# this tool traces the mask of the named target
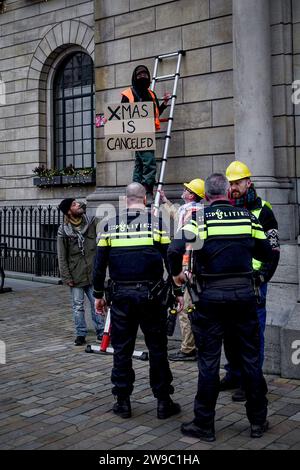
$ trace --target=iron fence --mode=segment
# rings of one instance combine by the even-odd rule
[[[59,276],[57,257],[56,239],[58,227],[62,221],[60,213],[56,207],[49,206],[9,207],[0,207],[0,244],[6,244],[6,255],[1,254],[1,263],[5,270],[33,274],[37,276],[51,276],[55,277]]]

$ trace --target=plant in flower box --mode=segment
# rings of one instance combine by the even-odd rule
[[[54,186],[61,185],[61,175],[60,170],[56,169],[49,169],[43,165],[36,167],[33,171],[34,174],[37,175],[33,180],[34,185],[37,186],[41,187],[48,186]]]
[[[66,185],[74,185],[91,184],[95,184],[95,169],[93,168],[88,168],[76,169],[71,165],[67,166],[63,171],[62,183]]]

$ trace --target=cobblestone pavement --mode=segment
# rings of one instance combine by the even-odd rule
[[[84,353],[84,347],[73,346],[74,334],[70,310],[68,290],[62,286],[23,283],[19,281],[12,292],[0,295],[0,339],[6,343],[6,365],[0,365],[0,449],[94,449],[101,450],[116,449],[167,450],[236,449],[300,449],[300,381],[283,379],[276,376],[268,376],[270,430],[260,439],[251,439],[243,403],[232,403],[230,392],[222,392],[218,400],[216,414],[216,443],[208,444],[180,434],[180,424],[193,418],[193,400],[197,383],[197,367],[195,362],[171,362],[174,377],[175,393],[174,397],[182,406],[181,414],[163,421],[156,419],[156,402],[148,385],[148,363],[135,360],[136,384],[132,398],[133,418],[125,420],[114,415],[111,411],[113,400],[111,394],[110,373],[113,356]],[[89,341],[95,344],[95,335],[90,331]],[[178,347],[178,342],[171,341],[170,348]],[[138,344],[136,348],[141,349],[144,344]]]

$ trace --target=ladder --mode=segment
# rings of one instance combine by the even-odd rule
[[[160,195],[159,190],[161,190],[163,186],[164,182],[164,178],[168,156],[169,143],[170,143],[174,112],[175,104],[177,96],[176,94],[177,90],[178,82],[180,75],[181,58],[185,55],[185,51],[179,49],[179,51],[171,53],[164,54],[156,56],[155,61],[153,76],[150,88],[153,92],[154,91],[156,83],[161,81],[174,80],[172,93],[171,98],[171,103],[170,108],[169,117],[165,119],[160,119],[161,122],[168,122],[163,151],[161,162],[160,172],[157,191],[155,197],[154,205],[154,209],[156,212],[159,208]],[[159,76],[157,75],[158,71],[158,65],[165,59],[173,58],[177,56],[177,62],[175,74],[171,74]]]

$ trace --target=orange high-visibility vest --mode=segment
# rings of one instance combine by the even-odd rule
[[[156,101],[155,95],[153,91],[149,89],[148,90],[151,96],[152,100],[154,104],[155,116],[155,128],[156,130],[160,130],[159,112]],[[128,88],[121,92],[123,93],[120,93],[128,98],[130,103],[134,103],[134,96],[131,88]]]

